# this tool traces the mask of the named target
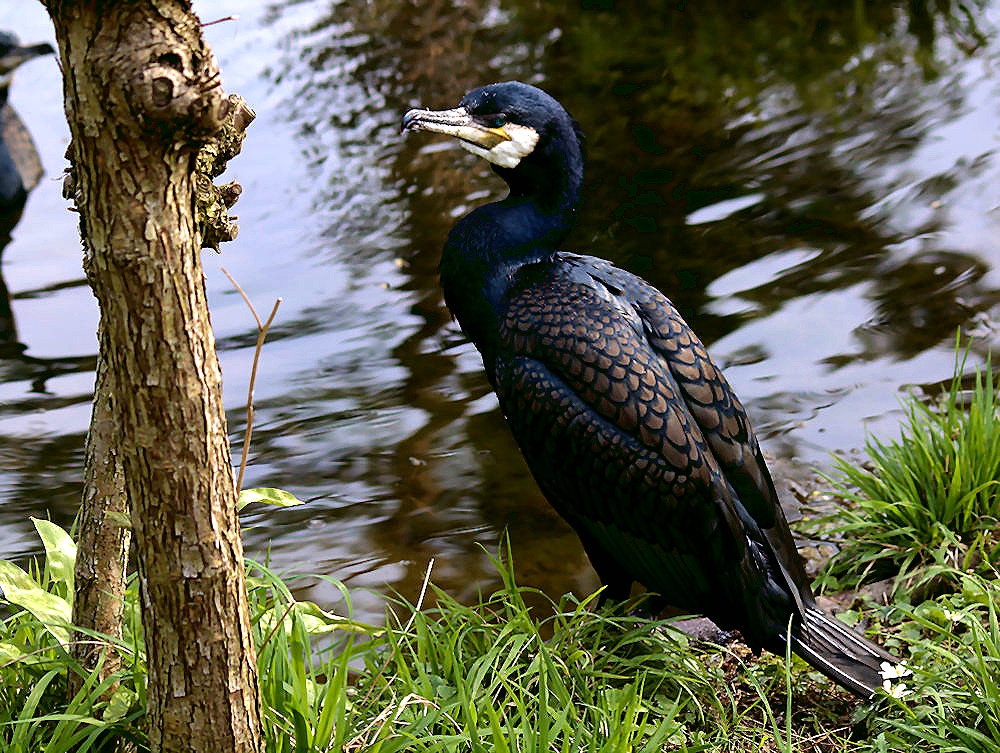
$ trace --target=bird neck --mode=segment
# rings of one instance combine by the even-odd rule
[[[480,207],[459,221],[448,236],[441,259],[440,278],[446,304],[466,334],[483,354],[488,374],[491,370],[489,355],[497,335],[498,321],[503,302],[520,269],[527,265],[551,258],[571,228],[576,208],[565,208],[559,211],[545,211],[529,197],[509,196],[504,200]]]
[[[554,137],[541,139],[533,152],[521,160],[516,168],[506,168],[494,165],[493,169],[508,185],[511,199],[526,198],[546,212],[556,212],[571,207],[575,209],[579,202],[583,178],[583,156],[580,138],[570,124],[565,124]]]
[[[458,222],[449,234],[441,264],[442,274],[453,267],[464,269],[463,284],[470,285],[476,277],[486,277],[551,255],[565,239],[574,225],[580,201],[583,176],[583,158],[578,139],[575,135],[571,138],[551,139],[513,168],[494,167],[495,172],[509,185],[509,194],[503,200],[479,207]]]
[[[491,306],[496,306],[519,267],[552,257],[572,229],[577,212],[579,197],[578,191],[555,200],[551,196],[511,194],[503,200],[479,207],[458,222],[449,234],[442,256],[440,268],[442,286],[451,309],[461,324],[462,314],[451,302],[472,297],[486,297]]]
[[[440,266],[441,282],[447,305],[465,333],[482,353],[488,376],[492,379],[492,359],[503,305],[509,291],[517,282],[520,268],[552,258],[573,227],[580,202],[584,162],[576,134],[570,139],[550,139],[513,169],[493,167],[510,187],[510,194],[502,200],[479,207],[460,220],[451,231],[445,244]]]

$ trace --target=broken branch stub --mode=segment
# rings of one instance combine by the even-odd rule
[[[228,98],[228,114],[221,127],[199,151],[196,166],[196,212],[203,248],[212,248],[218,252],[220,243],[233,240],[239,234],[235,216],[229,216],[228,211],[239,198],[243,187],[235,180],[217,187],[212,180],[224,172],[228,161],[241,151],[246,129],[257,115],[242,97],[232,93]]]

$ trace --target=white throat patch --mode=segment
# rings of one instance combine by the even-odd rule
[[[522,159],[533,151],[539,139],[539,135],[533,128],[508,122],[503,128],[509,139],[501,142],[489,149],[476,145],[464,140],[460,141],[461,146],[471,152],[501,167],[508,168],[515,168]]]

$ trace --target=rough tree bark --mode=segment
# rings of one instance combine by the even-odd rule
[[[112,398],[107,363],[100,357],[97,364],[93,408],[85,449],[84,488],[78,523],[77,557],[74,572],[73,624],[114,638],[121,637],[127,562],[131,536],[128,505],[121,462],[117,454],[111,402]],[[77,633],[70,648],[71,654],[84,670],[94,670],[99,664],[101,681],[121,669],[121,655],[115,650],[106,651],[87,634]],[[74,697],[83,685],[83,674],[69,673],[68,698]],[[101,345],[100,350],[105,351],[108,345]]]
[[[43,0],[54,24],[63,69],[66,110],[72,138],[70,189],[80,214],[86,274],[100,305],[100,356],[109,397],[104,428],[109,434],[91,436],[89,457],[120,464],[121,487],[129,503],[138,562],[149,670],[148,717],[150,741],[154,751],[257,751],[261,749],[259,698],[219,369],[209,320],[199,253],[204,239],[195,218],[195,160],[199,150],[221,127],[232,106],[221,89],[216,61],[202,39],[200,23],[185,0]]]

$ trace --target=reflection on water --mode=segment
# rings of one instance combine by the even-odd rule
[[[973,349],[982,356],[994,343],[998,293],[996,114],[1000,96],[988,70],[999,51],[1000,8],[984,1],[950,10],[949,3],[814,4],[797,10],[718,0],[679,10],[674,3],[568,4],[487,1],[303,0],[249,10],[233,0],[199,2],[203,21],[239,13],[240,20],[206,27],[229,89],[243,94],[259,112],[241,156],[229,166],[242,183],[240,238],[205,261],[237,458],[255,325],[217,266],[224,264],[262,310],[280,295],[284,300],[266,349],[256,392],[257,418],[247,483],[285,487],[311,503],[295,510],[251,510],[244,520],[248,552],[270,554],[277,567],[334,575],[358,589],[354,608],[370,617],[387,586],[413,598],[430,557],[436,582],[462,598],[494,583],[488,553],[508,529],[521,579],[554,595],[597,585],[574,536],[544,504],[503,424],[475,353],[451,322],[437,286],[436,267],[443,237],[460,213],[497,196],[502,184],[476,159],[443,143],[401,139],[398,120],[409,106],[451,107],[467,89],[488,81],[515,77],[543,85],[566,104],[588,134],[585,209],[567,247],[604,256],[646,277],[670,295],[727,368],[773,455],[808,466],[827,463],[828,452],[859,447],[868,431],[893,434],[900,386],[946,378],[957,328],[977,334]],[[75,512],[92,377],[96,308],[80,274],[75,225],[49,178],[34,193],[3,261],[22,352],[0,354],[0,552],[18,557],[36,549],[27,515],[48,515],[66,524]],[[12,96],[40,146],[49,176],[60,173],[66,143],[57,70],[51,60],[25,71]],[[0,0],[0,23],[33,38],[49,34],[44,15]],[[333,602],[336,591],[319,583],[313,596]]]

